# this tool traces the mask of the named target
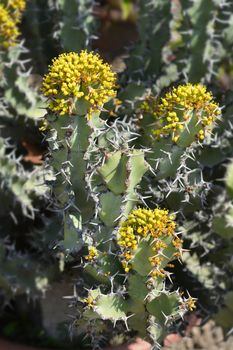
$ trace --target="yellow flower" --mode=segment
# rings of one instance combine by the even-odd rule
[[[89,295],[88,297],[83,299],[82,301],[86,304],[87,307],[92,308],[93,308],[95,301],[93,297]]]
[[[119,234],[118,243],[122,250],[122,263],[125,273],[129,271],[131,267],[130,260],[133,259],[135,251],[138,247],[139,241],[145,237],[151,237],[151,246],[155,255],[148,258],[151,264],[152,268],[151,276],[155,278],[159,276],[165,276],[164,271],[160,266],[164,258],[161,254],[163,250],[167,248],[168,244],[163,241],[168,238],[169,238],[175,249],[180,250],[182,246],[182,240],[176,237],[175,232],[176,225],[174,215],[169,214],[168,210],[157,208],[153,210],[144,208],[138,208],[133,210],[126,220],[121,225],[119,229]]]
[[[26,5],[26,1],[24,0],[9,0],[7,5],[12,12],[12,17],[15,18],[16,21],[19,21],[21,19],[22,13],[25,9]]]
[[[172,243],[173,243],[173,246],[177,248],[178,248],[182,247],[183,241],[183,240],[179,238],[175,238]]]
[[[39,122],[39,130],[43,132],[47,131],[49,128],[49,124],[47,120],[45,119],[41,119]]]
[[[152,266],[157,267],[159,267],[164,259],[163,257],[155,256],[151,257],[149,257],[149,261],[150,261]]]
[[[155,113],[157,105],[157,98],[155,97],[151,94],[147,94],[144,98],[144,101],[140,104],[139,108],[141,112],[145,113],[149,113],[155,116],[156,116],[156,113]]]
[[[154,134],[158,139],[163,136],[172,135],[172,140],[176,143],[179,139],[180,132],[184,129],[186,122],[192,117],[192,113],[195,112],[199,120],[202,127],[197,136],[201,140],[204,140],[206,131],[210,130],[211,125],[213,125],[216,119],[221,113],[218,104],[214,102],[212,93],[207,91],[206,87],[200,84],[187,84],[172,88],[171,92],[166,93],[164,98],[161,98],[160,102],[157,108],[153,113],[157,121],[163,126],[154,131]]]
[[[187,310],[194,311],[192,310],[196,309],[196,299],[195,299],[191,297],[189,297],[185,302],[185,306],[189,309]]]
[[[162,277],[163,278],[167,275],[163,272],[165,272],[164,269],[156,269],[152,271],[150,275],[152,277],[155,279],[158,277]]]
[[[9,0],[8,2],[8,6],[15,10],[18,10],[22,12],[25,10],[26,5],[26,1],[24,0]]]
[[[44,77],[42,90],[45,96],[49,97],[49,109],[52,111],[61,115],[79,113],[83,114],[81,105],[82,107],[84,105],[90,114],[99,109],[112,97],[116,95],[115,89],[116,79],[115,73],[112,72],[110,66],[102,60],[98,54],[90,53],[83,51],[79,54],[73,52],[62,54],[53,60],[52,64],[49,68],[48,74]]]
[[[96,248],[92,246],[90,247],[88,247],[88,251],[89,253],[86,257],[85,255],[85,259],[89,261],[93,261],[96,257],[98,257],[99,254]]]
[[[6,8],[2,5],[0,5],[0,47],[7,48],[14,46],[18,37],[20,33],[16,25],[16,23]]]

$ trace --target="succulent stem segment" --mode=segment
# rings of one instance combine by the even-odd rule
[[[85,175],[87,171],[87,163],[85,158],[85,154],[89,145],[89,138],[93,130],[93,124],[92,120],[87,121],[85,114],[92,118],[94,111],[98,120],[98,112],[111,96],[115,96],[114,87],[116,78],[109,65],[105,64],[98,55],[82,51],[79,55],[75,53],[61,54],[58,58],[54,59],[48,73],[44,78],[43,85],[43,93],[49,98],[49,113],[46,118],[44,126],[50,128],[50,136],[48,140],[50,144],[51,162],[56,175],[56,179],[54,183],[54,192],[57,206],[63,211],[64,241],[64,246],[67,251],[81,248],[82,237],[77,235],[77,232],[81,232],[83,222],[90,220],[93,215],[93,200],[88,194],[85,181]],[[76,247],[71,245],[76,241]]]
[[[154,119],[155,128],[153,134],[156,140],[154,147],[154,156],[159,162],[157,177],[159,179],[174,175],[180,163],[181,157],[192,144],[196,142],[202,142],[211,132],[216,122],[221,115],[221,111],[218,104],[214,101],[212,93],[207,91],[206,87],[200,84],[188,84],[173,87],[170,92],[167,92],[164,97],[158,100],[151,95],[146,98],[141,105],[141,111],[142,113],[151,115]]]
[[[88,138],[91,131],[85,118],[80,116],[73,116],[67,115],[61,118],[54,115],[47,115],[46,123],[48,123],[50,130],[48,139],[50,147],[51,157],[51,165],[55,173],[55,181],[53,184],[53,191],[55,198],[56,207],[62,211],[63,218],[64,240],[64,247],[66,251],[70,251],[80,249],[82,240],[78,233],[82,228],[82,221],[90,220],[92,213],[93,203],[86,190],[84,180],[86,169],[86,162],[84,158],[88,143]]]
[[[122,321],[127,325],[128,329],[136,330],[141,337],[152,340],[156,343],[162,339],[166,332],[166,327],[181,316],[187,311],[195,308],[195,301],[192,297],[185,298],[178,292],[168,292],[165,287],[165,279],[172,274],[165,269],[173,266],[170,262],[182,255],[182,241],[175,232],[176,223],[174,215],[169,214],[168,210],[158,208],[154,209],[139,208],[131,211],[126,220],[121,223],[118,229],[116,255],[112,257],[112,264],[105,252],[92,247],[89,250],[89,254],[85,258],[95,267],[100,266],[99,279],[100,286],[96,289],[89,289],[87,297],[79,299],[84,310],[82,317],[77,323],[86,322],[89,326],[98,327],[97,320],[108,319],[114,323]],[[107,287],[108,276],[115,285],[116,292],[112,291],[107,294],[106,288],[100,288],[104,283]],[[126,274],[123,285],[121,275],[123,275],[122,266]],[[111,277],[115,272],[115,278]],[[102,267],[100,263],[102,259]]]
[[[64,242],[66,250],[76,249],[72,242],[77,241],[77,231],[79,237],[77,246],[80,250],[82,239],[80,233],[84,225],[98,217],[99,221],[107,227],[113,227],[117,225],[117,221],[122,215],[126,216],[138,200],[134,190],[148,167],[144,160],[144,154],[142,150],[130,150],[126,141],[118,137],[118,127],[108,126],[99,116],[102,106],[111,97],[115,96],[115,90],[116,78],[109,65],[103,62],[98,55],[82,51],[80,55],[73,53],[63,54],[53,61],[43,82],[43,91],[49,100],[48,104],[49,112],[45,119],[45,128],[49,128],[48,141],[50,145],[51,162],[56,178],[53,184],[56,206],[61,209],[64,220]]]

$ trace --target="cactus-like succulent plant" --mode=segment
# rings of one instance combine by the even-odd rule
[[[123,321],[126,325],[126,332],[129,328],[138,332],[141,336],[149,338],[156,343],[164,336],[167,324],[182,316],[185,311],[194,307],[194,301],[190,298],[184,299],[178,291],[168,291],[165,287],[165,278],[171,274],[164,268],[173,266],[169,262],[182,255],[182,242],[175,230],[174,216],[168,214],[168,210],[139,208],[134,209],[139,199],[136,188],[149,166],[145,161],[143,149],[131,148],[129,144],[132,132],[124,130],[120,121],[116,121],[113,125],[104,122],[100,115],[103,105],[110,97],[114,97],[115,76],[107,65],[94,53],[81,52],[80,56],[73,53],[63,55],[54,60],[49,72],[45,77],[43,85],[44,93],[49,97],[48,112],[46,119],[48,130],[47,138],[50,145],[50,163],[54,170],[56,179],[51,183],[56,207],[62,213],[63,221],[62,229],[64,237],[63,248],[68,259],[79,258],[87,291],[83,288],[77,298],[80,316],[76,323],[81,326],[78,332],[82,333],[88,329],[93,345],[97,341],[99,325],[108,320],[112,321],[114,326],[118,320],[121,329]],[[89,277],[93,280],[93,285],[88,281]],[[143,314],[143,325],[140,323]],[[136,293],[139,287],[141,293]]]

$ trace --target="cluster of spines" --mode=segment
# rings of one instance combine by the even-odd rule
[[[0,160],[1,168],[0,173],[1,185],[5,190],[9,194],[13,194],[14,199],[12,200],[16,203],[20,203],[24,215],[33,218],[35,210],[33,203],[34,194],[45,196],[46,188],[43,184],[42,175],[39,170],[33,172],[25,171],[22,165],[19,160],[16,156],[16,149],[10,145],[9,146],[4,138],[0,138]],[[8,154],[9,150],[12,152]]]

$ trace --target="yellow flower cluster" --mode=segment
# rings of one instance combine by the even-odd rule
[[[16,25],[16,22],[12,17],[8,11],[7,8],[0,4],[0,47],[4,48],[8,48],[14,46],[19,35],[20,34],[18,29]]]
[[[45,96],[48,96],[50,100],[49,105],[50,110],[61,115],[79,113],[80,111],[81,105],[86,104],[89,114],[99,109],[108,101],[110,97],[114,97],[116,93],[114,89],[116,82],[116,75],[111,71],[111,67],[106,63],[103,63],[103,61],[98,54],[90,53],[83,51],[79,54],[73,52],[62,54],[53,60],[52,64],[49,68],[48,74],[44,77],[42,90]]]
[[[24,0],[9,0],[8,2],[8,6],[11,11],[12,9],[12,17],[15,18],[16,21],[20,21],[20,20],[22,16],[22,12],[25,10],[26,6],[26,1]]]
[[[14,46],[20,33],[17,27],[17,23],[19,23],[21,19],[22,15],[22,13],[24,10],[26,6],[26,4],[25,0],[7,0],[1,4],[0,5],[0,48],[8,48]]]
[[[89,253],[86,257],[85,255],[85,259],[89,261],[93,261],[96,257],[98,257],[99,254],[97,249],[95,247],[91,246],[89,247],[88,248],[88,253]]]
[[[26,1],[24,0],[9,0],[8,2],[8,6],[15,10],[17,10],[23,12],[25,9],[26,5]]]
[[[221,114],[218,104],[214,102],[212,93],[207,91],[206,87],[200,84],[187,84],[174,87],[171,91],[166,93],[164,99],[163,97],[158,105],[155,98],[147,98],[142,105],[142,110],[153,114],[156,119],[162,126],[152,132],[158,138],[168,135],[172,135],[172,140],[176,143],[179,139],[180,132],[184,129],[186,123],[192,116],[193,112],[195,112],[199,120],[202,127],[197,136],[202,141],[205,137],[205,133],[209,130],[211,125],[215,122],[216,118]]]
[[[26,1],[24,0],[7,0],[1,4],[0,5],[0,48],[2,48],[6,49],[15,45],[18,37],[20,33],[17,27],[17,23],[19,23],[21,19],[22,15],[22,13],[24,10],[26,6]]]
[[[169,214],[168,210],[158,208],[154,209],[139,208],[132,211],[127,220],[122,223],[119,232],[119,236],[118,243],[122,249],[123,267],[127,273],[130,269],[130,260],[134,257],[134,252],[137,248],[140,241],[143,237],[150,237],[152,242],[152,249],[155,253],[155,255],[149,258],[152,268],[151,275],[152,277],[165,276],[164,270],[159,268],[164,258],[160,253],[167,247],[167,243],[163,241],[168,237],[172,237],[172,242],[175,248],[179,251],[182,246],[182,240],[176,237],[175,232],[176,224],[174,220],[174,216]]]

